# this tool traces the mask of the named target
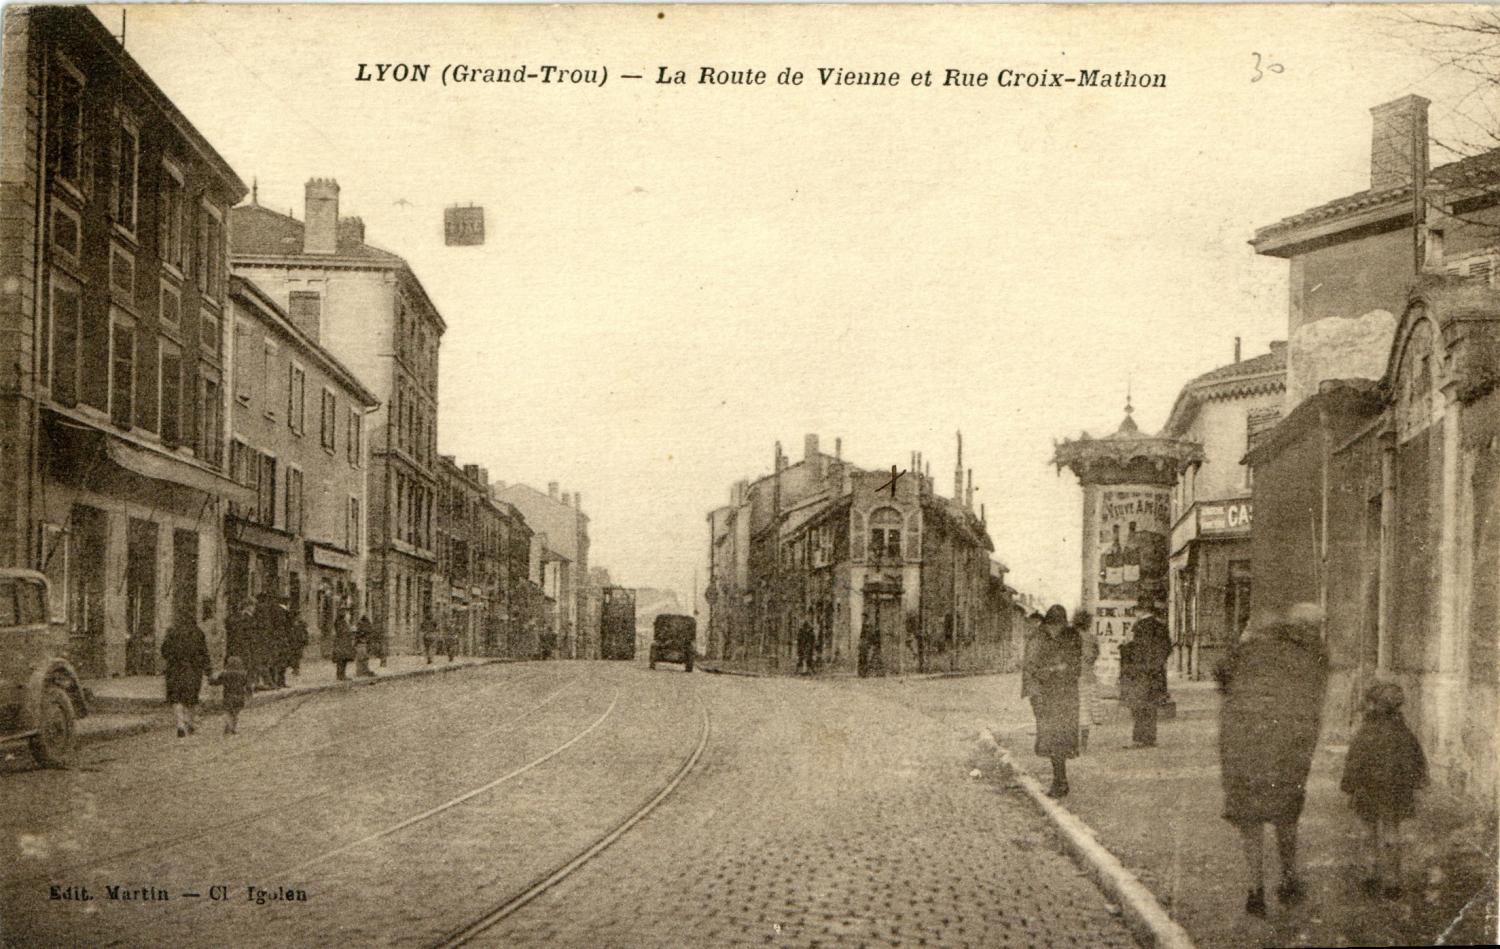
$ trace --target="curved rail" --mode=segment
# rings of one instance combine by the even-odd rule
[[[211,823],[171,837],[145,841],[131,847],[56,868],[35,869],[0,879],[0,885],[10,886],[24,881],[56,876],[93,867],[106,866],[112,862],[147,851],[166,849],[206,837],[214,833],[254,823],[270,814],[327,797],[368,781],[371,773],[365,772],[353,778],[342,779],[287,801],[278,801],[252,811]],[[501,723],[474,736],[472,740],[482,739],[506,732],[531,714],[550,704],[579,681],[581,677],[575,675],[533,705]],[[403,766],[398,760],[375,767],[376,773],[394,771]]]
[[[591,724],[551,751],[495,779],[388,827],[328,851],[294,866],[276,872],[274,876],[291,875],[339,854],[398,832],[429,819],[529,771],[559,754],[591,733],[612,714],[618,702],[619,694],[617,689],[608,708]]]
[[[710,734],[710,718],[706,704],[697,696],[702,718],[702,730],[697,745],[667,783],[646,803],[582,852],[517,895],[509,898],[460,928],[450,932],[432,945],[435,949],[462,946],[516,912],[561,882],[597,856],[652,812],[681,784],[697,765],[707,745]]]

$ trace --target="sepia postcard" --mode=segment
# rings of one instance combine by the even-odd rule
[[[1424,5],[11,4],[0,36],[0,945],[162,947],[1221,947],[1493,944],[1496,940],[1500,697],[1500,24],[1497,7]]]

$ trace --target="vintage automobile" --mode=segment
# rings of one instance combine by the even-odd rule
[[[74,668],[64,657],[69,638],[65,626],[49,622],[48,578],[36,571],[0,567],[0,744],[26,740],[37,763],[46,767],[64,767],[71,761],[75,748],[74,720],[87,714],[87,700]]]
[[[653,636],[649,656],[649,668],[654,669],[658,661],[674,662],[683,664],[687,672],[693,672],[696,634],[696,620],[691,616],[664,614],[656,617],[653,624]]]

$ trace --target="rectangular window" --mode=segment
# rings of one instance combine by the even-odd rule
[[[185,191],[182,174],[170,163],[164,162],[161,169],[158,197],[158,253],[162,261],[180,270],[184,263],[183,244]]]
[[[210,311],[204,309],[200,314],[200,346],[204,352],[217,358],[222,355],[221,323],[218,316]]]
[[[50,347],[44,344],[42,348],[42,380],[51,390],[54,399],[63,404],[71,405],[77,400],[82,311],[82,297],[80,285],[55,271],[49,277],[49,305],[43,312],[47,325],[42,326],[42,337],[44,341],[50,336]]]
[[[84,76],[61,56],[56,56],[48,76],[47,108],[49,137],[48,152],[56,175],[80,191],[86,187],[86,171],[84,115]]]
[[[53,248],[63,253],[67,259],[76,264],[81,252],[81,223],[79,213],[64,202],[54,199],[52,210],[50,233],[50,241]]]
[[[112,293],[127,304],[132,303],[135,291],[135,263],[133,254],[118,245],[112,244],[110,252],[110,286]]]
[[[182,443],[181,415],[182,411],[182,361],[180,348],[164,339],[158,341],[161,348],[160,359],[160,404],[162,441],[171,448]]]
[[[160,283],[159,318],[163,324],[173,327],[179,326],[181,318],[181,306],[180,291],[170,283],[164,280]]]
[[[160,379],[159,337],[143,334],[137,340],[137,356],[140,373],[138,377],[135,424],[147,432],[158,433]]]
[[[134,387],[136,351],[134,327],[116,317],[112,319],[110,343],[109,411],[111,420],[115,425],[125,428],[131,427],[134,419]]]
[[[133,236],[136,230],[138,187],[139,143],[139,131],[134,121],[122,110],[117,110],[114,140],[115,173],[113,178],[111,212],[115,222]]]
[[[276,484],[277,462],[275,457],[269,454],[261,454],[258,489],[257,520],[264,525],[274,527],[276,518]]]
[[[266,391],[265,406],[265,413],[271,420],[276,418],[280,400],[271,398],[271,389],[279,375],[279,346],[269,339],[264,341],[261,354],[261,363],[259,374],[264,383]]]
[[[331,454],[336,452],[337,405],[335,393],[325,387],[322,392],[320,419],[320,441],[323,449]]]
[[[355,553],[361,552],[361,533],[360,504],[359,499],[351,496],[349,499],[345,543],[348,550]]]
[[[218,466],[222,463],[223,410],[221,402],[221,385],[218,378],[200,368],[198,399],[198,425],[196,449],[199,458],[211,465]]]
[[[287,470],[287,478],[285,508],[285,529],[289,532],[301,535],[303,528],[303,473],[300,469],[289,466]]]
[[[346,439],[346,451],[348,462],[352,467],[360,467],[362,460],[362,417],[358,409],[351,407],[348,411],[348,429]]]
[[[292,431],[301,435],[305,429],[305,370],[294,362],[290,364],[288,377],[289,381],[288,400],[288,424]]]
[[[233,348],[233,383],[234,397],[237,402],[247,405],[253,401],[255,385],[254,374],[251,370],[257,355],[253,344],[256,335],[255,326],[250,321],[236,318],[233,322],[234,343]]]
[[[195,276],[198,288],[211,298],[218,299],[221,295],[224,276],[222,272],[223,262],[222,246],[223,236],[222,219],[217,209],[205,201],[198,209],[197,241],[195,265]]]

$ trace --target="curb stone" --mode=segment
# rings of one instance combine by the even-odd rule
[[[425,667],[406,672],[386,673],[361,680],[352,679],[321,684],[293,690],[278,690],[257,694],[262,698],[261,705],[337,690],[350,690],[402,679],[514,661],[500,658],[486,658],[481,661],[452,665]],[[144,733],[172,724],[170,719],[159,714],[168,707],[163,702],[122,712],[106,712],[100,714],[123,715],[140,715],[136,720],[90,732],[80,731],[76,736],[79,746],[108,741]],[[198,708],[206,713],[221,711],[217,702],[202,702]]]
[[[1046,795],[1037,779],[1015,762],[1008,751],[998,743],[989,729],[981,729],[979,744],[996,755],[1015,781],[1059,831],[1070,853],[1104,892],[1119,905],[1133,934],[1145,946],[1160,949],[1194,949],[1195,945],[1186,930],[1169,915],[1149,889],[1098,841],[1092,829],[1075,815]]]

